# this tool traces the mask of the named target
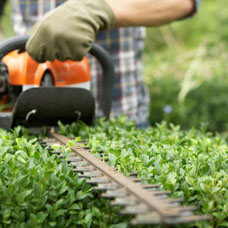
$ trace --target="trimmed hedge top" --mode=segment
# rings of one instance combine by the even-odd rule
[[[227,172],[228,168],[228,148],[227,143],[223,137],[218,135],[214,136],[210,133],[206,133],[193,129],[186,131],[182,131],[179,126],[169,125],[163,123],[154,128],[150,128],[143,130],[135,128],[134,124],[126,121],[125,117],[120,117],[116,120],[113,119],[108,122],[101,120],[96,123],[95,127],[88,127],[83,124],[75,123],[70,126],[64,126],[60,124],[60,131],[69,135],[79,135],[84,139],[88,139],[88,143],[93,153],[99,156],[98,150],[104,152],[103,159],[109,158],[109,164],[116,167],[127,175],[132,172],[137,172],[139,177],[143,178],[145,182],[156,183],[160,183],[164,189],[173,191],[173,197],[185,197],[185,204],[197,205],[199,213],[204,213],[213,215],[213,219],[208,223],[198,223],[196,227],[228,227],[228,176]]]
[[[103,151],[102,159],[109,158],[109,164],[116,167],[127,175],[132,172],[136,172],[145,182],[161,184],[162,188],[173,191],[173,197],[184,197],[186,204],[197,205],[199,213],[213,214],[213,219],[209,222],[205,222],[188,225],[199,227],[228,227],[228,177],[227,172],[228,148],[227,143],[221,135],[214,135],[193,129],[183,132],[180,127],[163,123],[154,128],[143,130],[136,128],[132,122],[127,122],[125,117],[121,117],[108,121],[98,120],[94,127],[89,127],[80,122],[65,126],[59,123],[59,130],[66,135],[80,137],[87,140],[92,152],[97,156],[102,156],[98,152]],[[101,200],[99,194],[91,190],[91,186],[87,185],[84,180],[80,179],[67,167],[67,163],[61,161],[55,156],[50,154],[37,143],[36,138],[28,136],[27,131],[19,127],[10,133],[0,129],[0,227],[105,227],[120,228],[127,226],[127,219],[117,215],[118,208],[111,209],[106,200]],[[69,146],[63,149],[67,152],[71,150]]]

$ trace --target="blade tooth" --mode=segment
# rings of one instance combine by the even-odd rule
[[[197,207],[189,206],[187,207],[171,207],[169,208],[174,208],[179,210],[180,212],[180,216],[185,216],[183,217],[188,216],[192,216],[194,211],[198,210],[195,208]]]
[[[73,172],[81,172],[79,173],[84,172],[94,171],[95,170],[93,166],[87,166],[85,167],[81,167],[73,169]]]
[[[167,205],[167,209],[174,209],[179,211],[179,215],[182,216],[192,216],[194,211],[198,210],[197,209],[196,207],[192,206],[185,206],[187,207],[181,206],[173,206],[169,204]]]
[[[105,154],[102,152],[95,152],[101,156]]]
[[[80,162],[84,160],[78,156],[71,156],[73,157],[70,157],[66,160],[70,163],[77,162]]]
[[[78,177],[81,178],[87,178],[88,180],[89,177],[82,174],[78,174]]]
[[[129,177],[132,177],[137,178],[138,174],[137,172],[133,172],[131,173],[130,173]]]
[[[204,221],[208,221],[212,218],[210,216],[202,215],[190,215],[188,216],[181,216],[170,218],[166,218],[164,222],[164,224],[171,225],[179,224],[183,224],[193,222]]]
[[[89,165],[88,162],[84,161],[81,161],[77,162],[71,162],[70,164],[74,167],[80,168],[81,167],[85,167]]]
[[[139,204],[135,206],[127,206],[125,209],[121,210],[121,214],[128,215],[135,215],[144,214],[148,212],[149,210],[149,209],[146,205],[142,204]]]
[[[184,223],[196,222],[201,221],[209,221],[211,220],[211,216],[207,215],[191,215],[193,216],[189,216],[181,217],[179,218],[178,221],[179,224]]]
[[[158,190],[161,186],[158,184],[150,184],[144,185],[143,183],[142,188],[144,188],[146,190],[150,191],[154,191]]]
[[[142,182],[148,181],[147,182],[151,180],[149,179],[142,179],[138,177],[133,176],[137,173],[132,173],[132,177],[131,174],[129,177],[133,182],[138,183],[142,185],[146,185]]]
[[[36,141],[41,142],[56,142],[54,143],[58,142],[54,139],[52,138],[48,138],[40,139],[40,138]]]
[[[118,168],[114,167],[110,167],[109,171],[110,170],[112,172],[118,172]]]
[[[135,224],[140,225],[159,225],[157,224],[172,225],[183,224],[193,222],[205,221],[209,221],[210,219],[210,217],[194,215],[190,215],[192,216],[180,217],[165,218],[162,220],[161,218],[160,220],[155,218],[146,220],[145,218],[142,218],[139,220],[136,219],[136,220]]]
[[[96,153],[101,154],[103,155],[104,153],[104,151],[99,150],[101,151],[96,150]]]
[[[154,195],[156,198],[161,199],[168,199],[168,198],[171,193],[170,191],[150,191],[150,193]]]
[[[88,150],[90,150],[90,147],[88,146],[84,146],[83,149]]]
[[[74,146],[75,149],[82,149],[81,144],[80,143],[76,143]]]
[[[85,172],[81,175],[78,176],[81,177],[86,178],[97,177],[102,177],[103,176],[101,172],[99,171],[92,171],[90,172]]]
[[[163,203],[164,202],[166,204],[167,204],[173,207],[176,207],[181,205],[181,202],[182,204],[184,200],[180,198],[168,198],[166,199],[161,199]]]
[[[54,141],[50,142],[44,142],[44,145],[48,146],[49,147],[50,147],[55,144],[60,144],[58,142]]]
[[[43,146],[47,146],[47,142],[43,141],[42,141],[38,143],[42,144],[40,145]]]
[[[62,150],[60,149],[53,150],[49,145],[46,149],[51,153],[56,154],[61,154],[62,152]]]
[[[90,178],[90,179],[86,181],[86,183],[91,184],[95,184],[106,183],[110,183],[110,180],[106,177],[94,177]]]
[[[94,190],[106,191],[109,190],[115,190],[119,188],[119,185],[115,183],[109,183],[107,184],[100,184],[96,187],[94,187]]]
[[[51,154],[55,154],[59,155],[63,153],[62,152],[61,150],[58,150],[54,151],[50,151]]]
[[[141,214],[137,215],[135,218],[130,221],[130,224],[133,225],[153,225],[162,224],[160,215],[155,212],[149,212],[151,213]]]
[[[153,195],[158,196],[163,195],[167,195],[167,196],[171,194],[173,192],[169,191],[163,191],[157,190],[159,191],[154,190],[156,191],[150,191]]]
[[[138,204],[139,204],[139,200],[138,202],[134,197],[127,197],[125,198],[115,198],[115,200],[113,201],[111,201],[111,205],[116,206],[134,206]]]
[[[168,195],[164,194],[162,195],[156,195],[156,198],[161,199],[167,199],[168,197]]]
[[[140,214],[136,216],[136,218],[131,221],[131,224],[134,225],[156,225],[160,224],[169,225],[181,224],[185,223],[201,221],[207,221],[211,219],[211,217],[210,216],[200,215],[181,216],[173,217],[167,217],[163,218],[156,213],[154,212],[150,212],[145,214]]]
[[[74,159],[77,158],[75,159],[80,158],[83,159],[81,157],[76,154],[71,153],[68,157],[70,159]]]
[[[51,146],[57,142],[46,142],[44,143],[48,146]]]
[[[74,140],[76,138],[72,136],[71,136],[67,138],[69,138],[69,140]]]
[[[105,193],[102,194],[102,197],[107,198],[113,199],[114,198],[119,198],[126,197],[128,196],[127,192],[123,189],[118,189],[116,190],[109,190]]]
[[[136,183],[142,183],[142,180],[139,178],[131,177],[133,178],[130,177],[131,180]]]

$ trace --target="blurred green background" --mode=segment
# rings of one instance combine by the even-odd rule
[[[189,128],[193,127],[206,129],[210,131],[227,131],[228,127],[228,117],[227,113],[228,107],[228,28],[228,15],[227,11],[228,5],[228,0],[221,0],[217,1],[211,0],[202,0],[201,7],[198,15],[191,19],[175,22],[170,25],[157,28],[148,28],[144,56],[144,70],[145,80],[149,88],[151,98],[150,109],[150,121],[152,125],[163,120],[181,125],[182,128]],[[10,12],[10,5],[8,4],[5,10],[5,14],[2,21],[3,32],[6,37],[13,36],[12,25],[9,14]]]
[[[191,19],[179,22],[157,29],[151,28],[148,31],[144,58],[145,74],[145,79],[149,87],[151,96],[150,112],[150,118],[151,124],[165,120],[176,124],[180,124],[182,128],[201,127],[206,128],[211,131],[227,131],[228,127],[228,50],[227,46],[228,42],[228,15],[227,11],[228,5],[228,0],[221,0],[217,1],[211,0],[201,0],[201,7],[197,16]]]

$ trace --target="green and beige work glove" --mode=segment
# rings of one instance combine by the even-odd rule
[[[69,59],[79,61],[85,56],[90,49],[93,42],[98,31],[107,29],[111,29],[114,25],[114,16],[112,10],[104,0],[68,0],[63,4],[47,14],[36,27],[26,45],[26,51],[30,54],[32,58],[38,62],[43,62],[47,60],[53,61],[57,59],[64,61]]]

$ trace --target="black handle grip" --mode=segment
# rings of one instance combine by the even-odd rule
[[[112,95],[114,79],[114,67],[113,62],[110,56],[105,49],[98,45],[94,43],[91,48],[89,52],[92,55],[98,60],[102,67],[103,72],[102,81],[101,100],[99,101],[100,105],[105,117],[106,117],[108,120],[110,115],[112,103]],[[2,58],[10,52],[18,49],[22,51],[25,51],[25,45],[29,38],[29,36],[20,36],[16,37],[10,38],[0,43],[0,60],[1,62]]]

